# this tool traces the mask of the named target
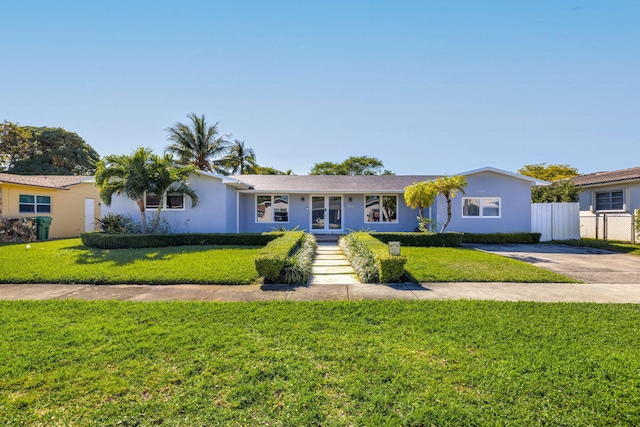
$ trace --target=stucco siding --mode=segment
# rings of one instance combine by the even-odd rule
[[[452,202],[452,219],[446,231],[478,233],[492,233],[531,232],[531,186],[530,182],[490,171],[486,171],[467,176],[468,185],[465,189],[465,194],[457,193]],[[462,211],[464,197],[475,198],[500,198],[500,217],[463,217]],[[438,224],[442,225],[446,221],[447,211],[446,200],[440,195],[436,201]]]
[[[579,197],[580,211],[595,211],[595,193],[598,192],[615,191],[622,190],[624,193],[624,200],[625,208],[624,212],[632,213],[635,209],[640,209],[640,183],[636,182],[630,183],[616,183],[608,185],[602,185],[584,188]]]
[[[85,199],[94,199],[93,218],[101,218],[101,208],[98,191],[91,183],[82,183],[71,186],[67,189],[56,189],[7,184],[2,185],[3,202],[2,218],[18,218],[44,216],[50,216],[52,220],[49,230],[49,238],[64,238],[77,237],[85,231]],[[20,195],[47,196],[51,197],[51,213],[20,213]]]

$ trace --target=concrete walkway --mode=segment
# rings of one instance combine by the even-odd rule
[[[338,284],[356,284],[360,283],[354,270],[351,266],[341,248],[336,243],[319,243],[312,267],[312,276],[310,281],[310,285]]]
[[[38,300],[61,299],[139,301],[171,301],[182,300],[238,302],[281,300],[299,301],[344,300],[380,300],[385,299],[426,300],[470,299],[479,300],[559,302],[640,303],[640,284],[547,284],[503,283],[428,283],[420,284],[405,283],[401,284],[312,284],[304,286],[272,285],[255,285],[235,286],[213,285],[106,285],[30,284],[0,284],[0,300]]]

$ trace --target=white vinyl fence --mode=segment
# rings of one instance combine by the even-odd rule
[[[614,240],[631,242],[635,243],[637,239],[634,227],[634,215],[630,213],[596,213],[584,211],[580,213],[580,223],[581,237],[591,238],[603,240]]]
[[[540,241],[563,240],[569,240],[580,239],[580,216],[579,203],[532,203],[531,210],[531,231],[541,233],[541,237]]]

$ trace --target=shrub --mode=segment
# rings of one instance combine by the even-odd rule
[[[405,246],[430,247],[459,247],[463,240],[463,233],[436,233],[414,232],[398,232],[394,233],[372,232],[371,235],[385,244],[391,241],[398,241]]]
[[[294,255],[288,257],[281,272],[279,282],[287,284],[304,284],[308,282],[311,276],[312,269],[312,265],[317,246],[317,242],[314,235],[305,233],[299,249]]]
[[[193,245],[211,245],[234,246],[264,246],[281,235],[283,233],[195,233],[173,234],[116,234],[94,233],[84,233],[80,235],[84,246],[93,248],[106,249],[146,248],[159,247]]]
[[[284,268],[287,264],[288,258],[295,254],[297,250],[301,247],[305,233],[301,231],[280,233],[280,237],[269,242],[265,247],[261,249],[255,259],[255,264],[258,275],[264,277],[265,282],[270,283],[279,283]]]
[[[490,244],[498,244],[521,243],[528,244],[539,243],[541,235],[540,233],[495,233],[491,234],[471,233],[464,233],[462,240],[465,243]]]
[[[356,271],[361,281],[368,283],[386,283],[399,281],[405,272],[404,267],[407,260],[404,256],[394,256],[389,254],[387,246],[376,238],[367,233],[356,232],[345,236],[340,239],[340,245],[345,252],[350,262]]]
[[[100,231],[104,233],[113,234],[118,234],[127,233],[128,231],[126,226],[129,221],[127,217],[121,214],[108,213],[101,219],[97,220],[100,227]]]

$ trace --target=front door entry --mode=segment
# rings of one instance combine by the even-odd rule
[[[312,205],[311,214],[311,228],[312,232],[322,232],[342,230],[342,196],[312,196],[311,205]]]

